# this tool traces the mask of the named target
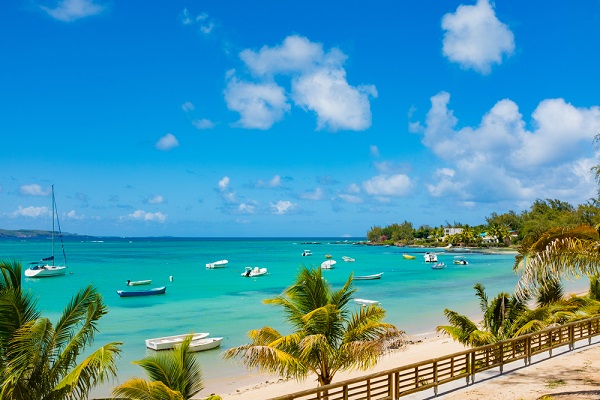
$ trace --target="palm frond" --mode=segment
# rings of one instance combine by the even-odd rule
[[[180,392],[172,390],[163,383],[159,381],[157,382],[148,382],[140,378],[132,378],[113,389],[113,396],[116,398],[124,398],[134,400],[184,400],[184,396]]]

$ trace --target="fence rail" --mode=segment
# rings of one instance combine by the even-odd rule
[[[324,386],[293,393],[269,399],[270,400],[395,400],[410,394],[433,388],[436,397],[440,385],[460,379],[465,379],[465,386],[474,383],[476,373],[498,367],[502,374],[505,365],[514,361],[523,360],[526,367],[531,363],[532,356],[546,352],[552,358],[552,350],[567,345],[569,350],[574,350],[576,342],[587,339],[590,345],[593,337],[600,335],[600,317],[588,319],[558,326],[504,341],[459,352],[433,359],[407,365]]]

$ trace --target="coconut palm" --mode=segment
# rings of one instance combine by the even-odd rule
[[[133,378],[118,386],[113,391],[113,395],[122,398],[142,400],[179,400],[190,399],[204,388],[200,365],[189,348],[193,335],[191,334],[184,339],[181,345],[170,351],[161,352],[155,355],[146,357],[133,363],[141,366],[149,376],[150,382],[137,378]]]
[[[248,367],[295,378],[299,380],[306,378],[309,373],[315,373],[320,385],[328,385],[338,371],[352,369],[365,370],[375,365],[379,358],[387,351],[402,344],[402,337],[404,333],[392,325],[384,322],[385,310],[378,306],[361,307],[356,313],[349,310],[349,304],[355,291],[352,285],[352,274],[341,289],[333,290],[323,277],[321,269],[309,269],[302,267],[294,284],[276,298],[265,300],[265,303],[282,307],[287,321],[291,324],[293,333],[283,335],[273,328],[268,326],[248,332],[251,343],[227,350],[223,355],[227,359],[238,358]]]
[[[62,315],[56,324],[52,324],[48,318],[41,317],[31,294],[23,292],[21,284],[21,264],[15,261],[0,261],[0,270],[3,278],[0,282],[0,331],[1,379],[0,398],[21,399],[79,399],[86,398],[92,388],[116,376],[116,360],[120,353],[119,347],[121,343],[113,342],[99,348],[78,363],[78,356],[92,344],[97,328],[98,321],[107,311],[99,293],[91,286],[79,291],[65,308]]]

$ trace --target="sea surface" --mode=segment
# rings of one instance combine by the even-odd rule
[[[380,301],[386,312],[386,321],[411,334],[433,332],[437,326],[446,323],[443,312],[446,308],[477,318],[481,315],[473,287],[477,282],[484,285],[490,299],[501,291],[512,292],[519,276],[513,272],[514,254],[494,254],[447,252],[437,249],[372,246],[352,244],[365,238],[334,239],[322,238],[232,239],[174,238],[70,238],[64,242],[67,257],[68,271],[66,276],[47,278],[23,278],[23,286],[33,292],[44,315],[56,322],[67,304],[78,290],[92,283],[101,293],[110,312],[100,320],[94,348],[113,341],[123,342],[121,358],[118,365],[120,383],[132,376],[146,377],[142,369],[130,363],[153,353],[145,348],[145,339],[194,332],[210,332],[211,336],[224,337],[222,348],[198,353],[205,382],[215,379],[236,379],[248,372],[236,362],[223,360],[220,355],[223,350],[247,343],[247,331],[268,325],[288,334],[289,329],[279,308],[262,303],[264,299],[275,297],[293,283],[300,266],[318,267],[330,254],[337,262],[334,269],[323,271],[323,275],[334,288],[340,288],[352,272],[358,276],[384,272],[381,280],[353,281],[357,291],[354,297]],[[44,239],[1,239],[0,244],[0,259],[18,259],[26,269],[28,263],[49,255],[51,241]],[[167,285],[166,295],[120,298],[115,291],[128,288],[125,281],[152,279],[152,285],[133,287],[137,289]],[[448,265],[445,269],[433,270],[423,257],[425,251],[437,251],[439,260]],[[241,277],[246,266],[267,267],[269,275],[253,278]],[[207,269],[204,264],[223,259],[230,261],[225,269]],[[587,290],[588,282],[581,280],[567,285],[570,291]],[[464,254],[469,263],[465,266],[453,265],[453,257]],[[416,255],[416,260],[405,260],[401,254]],[[302,257],[305,249],[312,250],[313,256]],[[352,257],[356,262],[343,262],[342,256]]]

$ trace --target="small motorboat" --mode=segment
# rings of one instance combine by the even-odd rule
[[[325,255],[326,259],[331,259],[332,257],[332,255],[331,254],[327,254]]]
[[[129,286],[133,286],[148,285],[153,281],[151,280],[141,280],[135,281],[127,280],[126,285]]]
[[[403,254],[403,258],[408,260],[412,260],[416,259],[416,256],[413,255]]]
[[[207,263],[206,266],[207,269],[224,268],[228,264],[228,260],[220,260],[215,262],[209,263]]]
[[[327,260],[322,263],[321,264],[321,268],[324,269],[333,269],[334,267],[337,262],[335,260],[329,259],[331,260]]]
[[[446,264],[445,266],[444,262],[439,262],[441,263],[437,263],[431,266],[432,269],[442,269],[446,268]]]
[[[176,345],[181,343],[188,336],[192,335],[192,342],[204,339],[208,337],[210,333],[197,333],[191,334],[184,334],[162,337],[150,339],[145,339],[146,347],[153,350],[160,350],[173,349]]]
[[[383,272],[381,273],[376,274],[361,276],[355,276],[354,275],[353,280],[375,280],[380,279],[383,274]]]
[[[166,290],[166,286],[165,286],[155,288],[139,290],[116,290],[117,294],[121,297],[132,297],[143,296],[154,295],[165,294]]]
[[[366,306],[379,305],[380,303],[381,302],[374,300],[364,299],[356,298],[358,299],[354,299],[355,303],[356,303],[362,306]]]
[[[192,340],[189,347],[189,352],[196,352],[203,351],[219,347],[224,337],[218,337],[212,338],[208,337],[202,339],[196,340]]]
[[[465,257],[463,256],[455,256],[453,262],[454,264],[461,265],[468,265],[468,263]]]
[[[343,261],[346,262],[354,262],[355,260],[354,258],[347,256],[342,256]]]
[[[424,255],[425,262],[432,262],[437,263],[438,261],[436,253],[430,252],[426,252]]]
[[[261,276],[267,274],[267,268],[263,268],[255,267],[254,268],[250,267],[246,267],[244,272],[240,276],[247,277],[254,277]]]
[[[312,254],[311,250],[304,250],[302,254],[302,256],[312,256]]]

